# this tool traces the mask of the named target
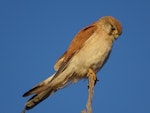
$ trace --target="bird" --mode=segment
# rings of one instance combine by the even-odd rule
[[[96,75],[99,70],[101,70],[104,65],[109,57],[112,50],[113,45],[114,41],[118,39],[118,38],[122,33],[122,26],[120,22],[115,18],[112,16],[104,16],[94,22],[90,25],[80,30],[75,36],[71,42],[69,47],[68,48],[56,62],[54,66],[55,72],[54,74],[53,74],[48,78],[36,85],[31,89],[25,93],[24,92],[23,97],[27,97],[28,96],[33,95],[26,103],[24,109],[22,113],[24,113],[26,109],[27,110],[31,109],[44,100],[48,97],[50,96],[60,89],[77,82],[80,80],[84,79],[88,79],[89,74],[87,73],[94,73],[95,75],[95,79],[96,81],[97,77]]]

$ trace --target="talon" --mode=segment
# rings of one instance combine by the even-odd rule
[[[97,78],[95,73],[90,67],[87,75],[88,79],[91,75],[93,77],[94,81],[97,81]]]
[[[96,83],[100,80],[96,79],[95,83],[94,81],[94,85],[95,87]],[[87,86],[89,90],[89,83]]]
[[[97,77],[94,71],[93,71],[90,67],[87,75],[88,79],[91,77],[93,78],[94,82],[94,87],[96,85],[97,81],[99,81],[97,78]],[[88,90],[89,88],[89,83],[88,85]]]
[[[99,80],[100,82],[100,80],[96,78],[94,85],[94,87]]]

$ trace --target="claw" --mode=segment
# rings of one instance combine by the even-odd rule
[[[87,75],[88,79],[91,77],[93,78],[94,82],[94,87],[96,85],[97,81],[99,81],[97,78],[97,77],[94,71],[93,71],[90,67]],[[89,83],[88,85],[88,90],[89,88]]]

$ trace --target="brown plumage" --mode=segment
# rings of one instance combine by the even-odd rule
[[[102,67],[106,61],[111,51],[114,40],[118,38],[118,37],[122,32],[122,27],[118,20],[117,20],[113,17],[109,16],[105,16],[100,19],[92,24],[90,26],[86,27],[79,32],[77,34],[72,41],[67,51],[59,58],[54,67],[56,71],[54,74],[42,82],[38,84],[33,88],[25,93],[23,96],[24,97],[34,94],[34,96],[30,98],[27,102],[25,106],[25,110],[24,111],[32,108],[39,103],[54,93],[58,90],[67,85],[67,84],[74,83],[83,78],[87,78],[87,74],[89,69],[90,69],[96,74]]]

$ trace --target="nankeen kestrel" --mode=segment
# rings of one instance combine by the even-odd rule
[[[28,100],[25,106],[24,110],[28,110],[32,108],[45,99],[49,96],[53,94],[58,90],[71,83],[74,83],[84,78],[88,78],[88,73],[91,72],[96,74],[103,66],[108,58],[112,49],[113,43],[118,37],[122,32],[122,27],[119,21],[114,18],[114,17],[110,16],[106,16],[101,18],[97,21],[79,31],[72,41],[69,47],[65,53],[58,59],[54,67],[56,71],[54,74],[42,82],[38,84],[33,88],[26,92],[23,96],[24,97],[34,94],[34,96]]]

